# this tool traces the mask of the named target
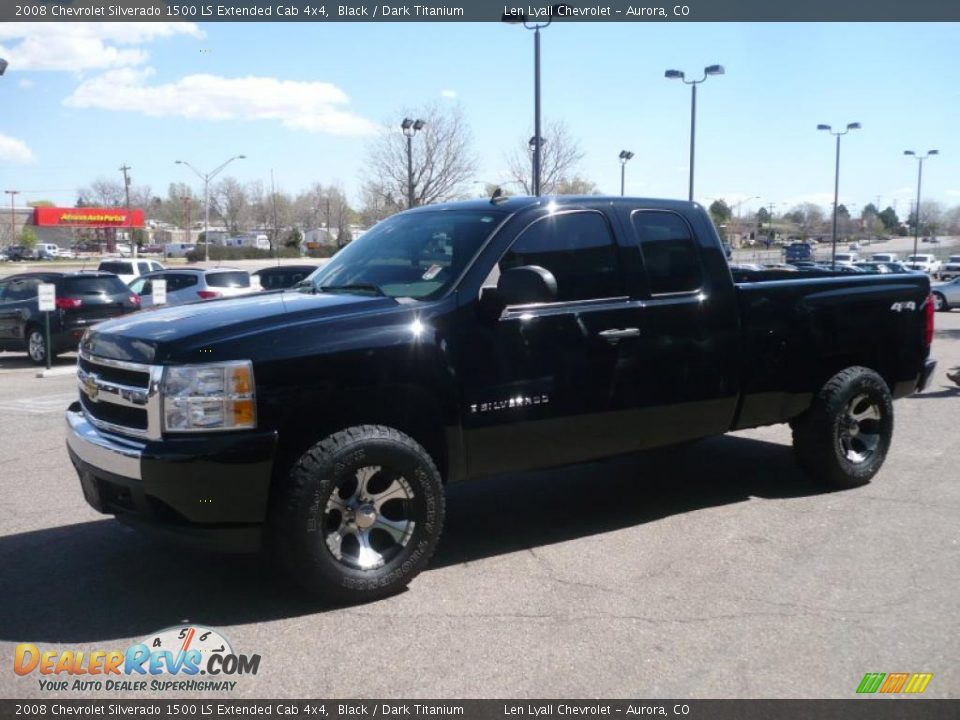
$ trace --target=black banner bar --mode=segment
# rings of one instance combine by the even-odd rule
[[[0,700],[0,718],[105,718],[128,717],[173,718],[216,718],[231,717],[324,718],[336,720],[381,718],[387,720],[422,718],[462,718],[466,720],[556,720],[562,718],[623,718],[631,720],[670,718],[686,720],[953,720],[960,715],[960,700],[943,700],[864,698],[847,700],[562,700],[555,699],[525,700],[224,700],[208,699],[134,700],[78,700],[74,699]]]
[[[0,21],[62,22],[87,21],[296,22],[427,22],[442,21],[499,22],[504,15],[533,22],[560,21],[587,22],[887,22],[960,21],[960,4],[955,0],[849,0],[798,0],[791,2],[764,0],[647,0],[640,2],[625,0],[576,0],[566,3],[526,3],[520,0],[425,0],[374,2],[363,0],[344,0],[334,3],[323,0],[4,0],[0,5]]]

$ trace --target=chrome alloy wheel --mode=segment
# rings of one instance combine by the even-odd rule
[[[32,331],[28,339],[28,353],[31,359],[37,363],[43,362],[45,358],[45,341],[43,335],[38,331]]]
[[[844,457],[851,463],[858,464],[869,461],[877,450],[881,440],[880,425],[882,417],[880,407],[876,400],[865,394],[861,394],[856,396],[849,402],[843,415],[840,419],[838,430],[838,441]]]
[[[324,538],[328,549],[338,561],[354,569],[370,570],[382,567],[405,547],[413,535],[416,523],[411,517],[411,504],[414,494],[410,484],[402,477],[379,466],[367,466],[358,469],[353,476],[346,479],[331,494],[324,511]]]

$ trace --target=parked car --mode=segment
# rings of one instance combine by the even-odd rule
[[[941,267],[940,276],[943,280],[951,279],[956,277],[960,277],[960,255],[951,255],[946,263]]]
[[[60,249],[58,245],[54,243],[36,243],[35,248],[38,258],[39,259],[56,259],[60,253]]]
[[[794,242],[784,248],[784,254],[785,262],[790,263],[801,261],[813,261],[813,247],[810,243]]]
[[[163,253],[165,257],[185,257],[189,252],[193,251],[197,248],[197,244],[187,243],[168,243],[163,246]]]
[[[151,260],[107,260],[100,262],[97,269],[101,272],[106,272],[115,274],[126,284],[128,284],[138,277],[148,273],[160,271],[165,269],[161,263]]]
[[[63,259],[76,259],[76,254],[74,250],[67,248],[60,248],[57,254],[58,258]]]
[[[871,255],[871,261],[887,263],[890,262],[899,262],[899,257],[897,253],[875,253]]]
[[[860,259],[858,253],[854,252],[839,252],[835,254],[834,259],[836,263],[852,264],[856,262]]]
[[[861,246],[858,242],[854,242],[850,244],[849,243],[848,250],[851,251],[859,251],[861,250]]]
[[[14,275],[0,279],[0,350],[25,351],[35,364],[46,364],[47,354],[43,313],[39,311],[38,286],[42,283],[53,283],[56,289],[56,310],[50,313],[52,357],[59,353],[76,350],[83,332],[88,328],[102,320],[135,311],[140,308],[139,299],[113,274],[86,272],[81,273],[34,272]]]
[[[297,285],[321,266],[304,264],[302,265],[283,265],[261,269],[252,273],[253,278],[259,282],[262,289],[269,290],[291,288]]]
[[[945,282],[932,284],[931,289],[934,301],[934,306],[937,311],[949,311],[951,308],[960,306],[960,276],[952,280]]]
[[[935,255],[929,254],[918,254],[908,256],[904,264],[911,269],[921,271],[935,277],[939,274],[942,264]]]
[[[7,256],[10,261],[23,261],[36,259],[36,255],[34,250],[21,245],[11,245],[7,247],[6,252]]]
[[[893,400],[924,389],[936,364],[929,356],[934,327],[929,279],[921,275],[831,277],[772,272],[735,284],[709,214],[695,202],[559,196],[466,201],[415,208],[382,220],[314,273],[307,287],[156,310],[99,325],[84,336],[78,366],[79,398],[66,412],[68,448],[87,502],[99,512],[121,516],[126,523],[238,549],[257,550],[266,537],[281,566],[312,591],[344,601],[368,601],[396,593],[426,566],[443,532],[445,486],[469,478],[555,467],[768,424],[791,423],[796,457],[812,480],[838,490],[868,483],[883,465],[893,433]]]
[[[911,269],[901,262],[895,261],[882,263],[892,272],[895,273],[914,273],[918,272]]]
[[[238,296],[255,292],[259,289],[252,283],[250,274],[246,271],[228,268],[187,268],[150,273],[142,276],[129,283],[129,288],[140,296],[143,308],[154,306],[153,291],[153,281],[158,279],[166,280],[167,286],[166,304],[172,305],[208,299]]]

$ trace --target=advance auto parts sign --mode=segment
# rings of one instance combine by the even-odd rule
[[[217,630],[201,626],[184,624],[163,629],[124,649],[66,650],[49,650],[30,643],[18,644],[15,649],[13,672],[22,677],[35,676],[41,691],[107,691],[111,692],[202,691],[235,691],[240,677],[258,674],[261,656],[236,653],[227,639]]]
[[[136,209],[128,211],[124,208],[97,208],[93,207],[73,208],[39,207],[34,209],[34,225],[40,226],[93,227],[144,227],[144,211]]]

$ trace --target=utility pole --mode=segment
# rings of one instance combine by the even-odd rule
[[[272,199],[273,221],[274,253],[279,265],[279,233],[277,216],[276,195],[274,180],[274,173],[271,167],[271,189]]]
[[[132,222],[132,218],[130,200],[130,179],[128,173],[132,168],[126,165],[122,165],[119,169],[123,174],[124,180],[125,197],[127,216],[127,222],[128,242],[130,243],[132,256],[135,260],[138,256],[138,249],[134,238]]]
[[[11,226],[10,245],[16,244],[16,234],[15,229],[16,225],[15,216],[15,196],[20,193],[20,191],[14,190],[5,190],[4,192],[10,196],[11,216]]]

